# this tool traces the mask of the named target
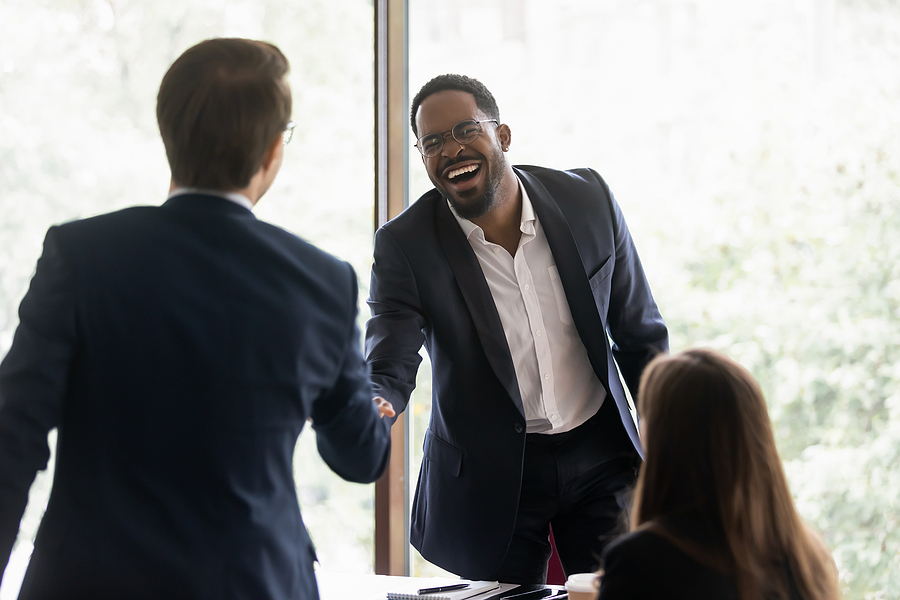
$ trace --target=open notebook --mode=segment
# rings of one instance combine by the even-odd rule
[[[387,591],[387,600],[478,600],[482,597],[490,597],[490,593],[501,590],[501,584],[495,581],[473,581],[444,578],[429,578],[425,579],[419,579],[395,591]],[[468,587],[461,589],[449,591],[443,591],[419,595],[418,590],[426,588],[432,588],[449,585],[468,583]]]

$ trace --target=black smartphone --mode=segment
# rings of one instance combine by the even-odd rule
[[[507,596],[503,596],[500,600],[535,600],[549,596],[553,594],[554,590],[547,588],[542,588]]]

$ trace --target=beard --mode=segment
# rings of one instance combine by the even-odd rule
[[[471,220],[478,218],[486,214],[495,206],[497,199],[497,193],[504,175],[504,158],[501,150],[497,147],[487,159],[487,166],[489,173],[484,192],[480,195],[469,199],[464,203],[452,197],[442,190],[442,194],[450,203],[457,215],[464,219]]]

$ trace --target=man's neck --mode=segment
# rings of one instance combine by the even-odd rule
[[[233,202],[250,210],[254,208],[255,204],[242,190],[230,192],[208,189],[185,187],[173,183],[170,187],[169,194],[169,198],[179,195],[190,194],[198,194],[209,195],[223,198]]]
[[[252,181],[251,185],[242,189],[225,191],[221,190],[210,190],[219,195],[232,194],[238,194],[250,201],[251,206],[255,206],[262,195]],[[191,186],[183,186],[178,184],[171,179],[169,192],[170,194],[177,189],[182,188],[188,188]]]
[[[486,214],[470,220],[482,229],[486,240],[504,247],[511,256],[515,255],[521,236],[521,220],[522,200],[518,180],[514,172],[509,168],[498,191],[498,198],[494,207]]]

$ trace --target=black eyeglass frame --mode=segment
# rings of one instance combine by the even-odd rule
[[[435,133],[427,134],[419,137],[416,142],[415,146],[422,156],[426,158],[434,157],[440,153],[443,147],[448,132],[458,144],[463,145],[471,144],[483,130],[482,123],[489,122],[493,122],[499,126],[499,119],[486,119],[482,120],[468,119],[455,124],[452,129],[439,134]],[[457,129],[464,125],[470,123],[474,123],[478,129],[474,133],[467,136],[463,136],[464,139],[460,139],[456,134]],[[427,154],[423,147],[423,141],[424,139],[440,136],[440,143],[438,143],[433,151]]]

